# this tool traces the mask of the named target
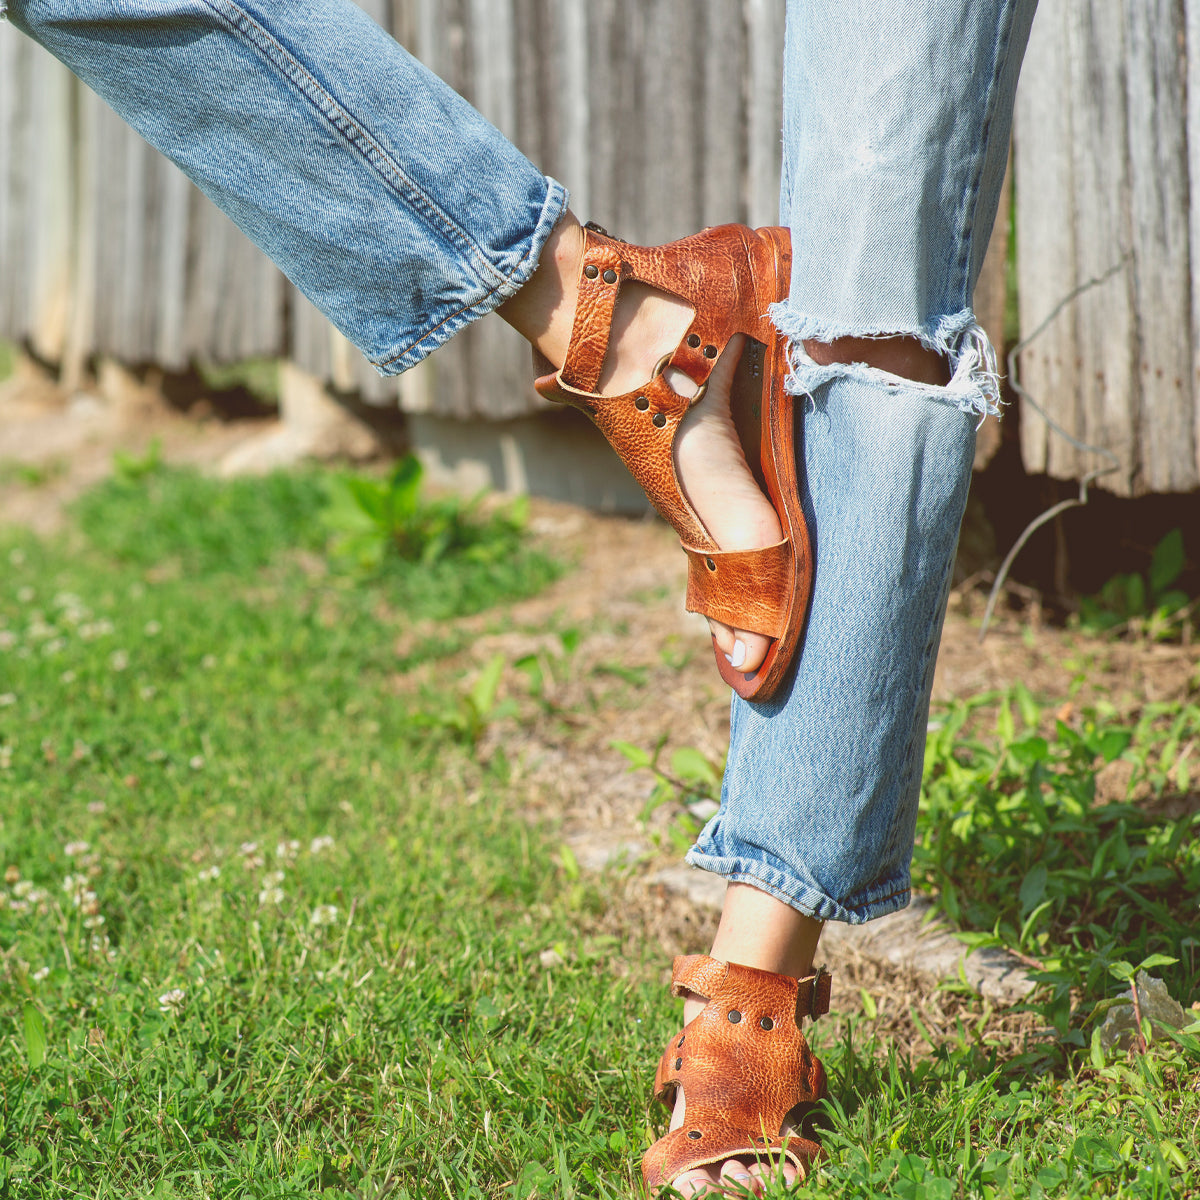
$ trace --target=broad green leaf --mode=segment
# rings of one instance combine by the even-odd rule
[[[1149,956],[1141,961],[1138,965],[1137,971],[1150,970],[1156,967],[1174,965],[1180,962],[1178,958],[1156,953]]]
[[[1175,582],[1184,569],[1186,557],[1181,529],[1175,528],[1165,535],[1154,549],[1150,569],[1150,592],[1156,598]]]
[[[715,786],[719,781],[719,777],[713,766],[700,751],[692,747],[682,747],[673,753],[671,759],[671,768],[673,773],[683,779],[696,781]]]
[[[479,716],[486,717],[491,711],[494,705],[496,693],[505,667],[505,659],[503,654],[497,653],[483,669],[471,689],[470,700]]]
[[[643,748],[621,740],[613,740],[609,744],[631,764],[631,769],[647,768],[651,766],[652,758],[649,752]]]
[[[569,880],[574,881],[580,878],[580,869],[577,858],[570,846],[566,842],[559,845],[559,857],[564,872]]]
[[[1021,714],[1022,720],[1028,729],[1036,729],[1040,721],[1041,710],[1034,700],[1027,687],[1019,682],[1011,689]]]
[[[26,1002],[23,1011],[23,1028],[27,1059],[31,1069],[37,1069],[45,1062],[47,1042],[45,1026],[41,1013],[32,1002]]]
[[[1090,1045],[1090,1056],[1093,1067],[1098,1071],[1103,1070],[1106,1064],[1105,1057],[1101,1041],[1101,1028],[1098,1023],[1093,1030]]]
[[[1118,728],[1105,730],[1093,744],[1097,753],[1105,763],[1112,762],[1127,749],[1133,737],[1133,730]]]
[[[1028,912],[1034,908],[1041,902],[1044,895],[1048,877],[1047,867],[1042,863],[1037,863],[1026,873],[1019,890],[1019,898],[1023,911]]]

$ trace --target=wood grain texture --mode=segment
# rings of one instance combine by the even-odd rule
[[[1194,0],[1051,0],[1038,10],[1018,100],[1015,139],[1020,320],[1022,336],[1029,336],[1075,288],[1084,288],[1022,354],[1021,378],[1053,421],[1079,440],[1114,454],[1120,466],[1099,484],[1121,495],[1191,490],[1200,485],[1193,267],[1197,240],[1190,197],[1196,194],[1196,142],[1200,137],[1200,115],[1189,80],[1200,45]],[[1104,461],[1053,432],[1029,405],[1022,405],[1022,448],[1027,468],[1061,478],[1077,478]]]

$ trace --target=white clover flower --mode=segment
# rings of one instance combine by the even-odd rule
[[[26,562],[26,556],[24,551],[20,548],[15,548],[9,551],[9,560],[11,565],[15,567],[20,567]]]
[[[183,1009],[186,999],[186,993],[184,989],[177,988],[167,991],[158,997],[159,1009],[165,1014],[176,1014]]]
[[[247,841],[240,844],[238,853],[244,857],[254,854],[258,849],[258,843],[255,841]]]
[[[47,966],[43,966],[32,973],[31,977],[34,982],[41,982],[49,976],[50,972],[50,968]]]
[[[201,882],[209,882],[217,879],[220,875],[220,867],[215,864],[200,870],[197,877]]]
[[[0,649],[7,650],[16,644],[18,640],[17,634],[10,630],[4,629],[0,631]]]
[[[102,927],[105,923],[105,917],[101,914],[97,913],[87,917],[83,920],[82,924],[84,928],[89,930]]]
[[[144,701],[149,701],[155,698],[158,690],[152,685],[144,685],[139,690],[140,698]]]
[[[64,854],[69,857],[86,854],[90,847],[90,843],[80,840],[68,842],[64,847]]]
[[[12,890],[14,896],[20,898],[27,898],[34,889],[34,884],[28,880],[20,880],[13,885]]]
[[[327,926],[336,923],[339,917],[339,910],[337,906],[331,905],[318,905],[313,910],[310,916],[310,924],[317,927]]]
[[[201,661],[202,668],[210,670],[216,667],[217,663],[217,659],[216,656],[210,653],[205,655]]]
[[[59,680],[64,684],[70,684],[76,681],[76,674],[74,670],[67,670],[62,673]]]
[[[17,696],[13,693],[9,692],[0,694],[0,707],[8,707],[16,704],[17,700]]]
[[[32,639],[43,641],[54,638],[58,631],[56,627],[44,621],[40,614],[34,614],[27,630],[27,636]]]
[[[144,627],[144,632],[146,636],[151,637],[157,636],[161,631],[162,627],[159,621],[155,620],[149,620]]]
[[[263,887],[276,887],[284,882],[285,876],[284,870],[276,870],[266,873],[263,877],[261,882]]]
[[[93,815],[100,815],[106,813],[106,803],[103,801],[90,801],[87,806],[87,811]]]
[[[271,906],[277,906],[283,903],[284,893],[282,889],[278,887],[266,887],[259,891],[258,902],[260,907]]]
[[[129,662],[129,657],[127,652],[123,650],[117,650],[110,655],[109,662],[111,669],[118,672],[123,672],[128,668]]]
[[[59,653],[66,647],[66,641],[61,637],[55,637],[43,644],[42,649],[43,655],[48,657]]]
[[[300,845],[299,841],[293,839],[291,840],[281,841],[277,844],[276,851],[276,857],[286,859],[294,859],[297,855],[300,849]]]
[[[103,618],[97,621],[81,624],[78,628],[78,633],[81,639],[87,641],[110,635],[114,632],[114,626],[110,620]]]
[[[0,745],[0,770],[6,770],[11,769],[13,750],[12,745]]]
[[[320,835],[312,839],[310,846],[310,854],[317,855],[334,848],[335,840],[332,836],[326,835]]]
[[[35,597],[35,590],[29,586],[24,586],[17,591],[17,601],[22,604],[29,604]]]
[[[200,771],[205,765],[205,758],[201,755],[194,755],[189,760],[189,767],[193,770]]]
[[[30,903],[24,899],[13,899],[9,904],[10,911],[18,915],[22,915],[30,911]]]

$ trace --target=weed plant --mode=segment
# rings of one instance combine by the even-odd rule
[[[394,1200],[521,1200],[635,1196],[639,1153],[663,1127],[648,1094],[653,1065],[680,1016],[662,987],[662,947],[621,923],[614,889],[583,877],[550,830],[533,824],[503,753],[477,759],[477,730],[496,713],[503,663],[468,676],[439,664],[442,694],[433,699],[407,680],[408,672],[463,645],[448,598],[399,616],[395,575],[320,570],[313,518],[327,495],[318,476],[215,485],[151,465],[87,496],[78,512],[87,533],[51,542],[0,532],[0,1197],[390,1197]],[[800,1193],[852,1197],[1196,1195],[1197,1039],[1152,1031],[1148,1056],[1063,1060],[1039,1043],[1014,1056],[993,1038],[987,1009],[975,1010],[924,1059],[890,1054],[872,1019],[896,1000],[881,994],[836,1037],[823,1020],[812,1035],[833,1080],[825,1138],[830,1160]],[[435,640],[400,638],[411,618],[449,610]],[[481,564],[445,554],[438,569],[474,579]],[[982,778],[984,750],[968,747],[960,766]],[[1042,765],[1051,774],[1069,750],[1053,742]],[[681,777],[703,774],[698,763],[671,756]],[[465,584],[447,589],[469,608],[478,594]]]
[[[1200,930],[1197,926],[1200,883],[1200,813],[1190,806],[1172,820],[1131,799],[1097,801],[1097,771],[1120,757],[1131,763],[1130,795],[1145,791],[1161,796],[1169,783],[1187,795],[1191,776],[1180,750],[1200,738],[1200,706],[1150,705],[1134,727],[1093,713],[1076,729],[1054,719],[1052,736],[1042,735],[1043,711],[1020,685],[1007,696],[985,695],[952,705],[930,731],[914,873],[956,923],[979,934],[970,941],[1003,945],[1026,955],[1039,966],[1034,976],[1052,989],[1045,1010],[1062,1039],[1082,1042],[1078,1025],[1085,1009],[1111,993],[1111,965],[1165,955],[1164,976],[1174,996],[1190,998],[1200,993]],[[969,733],[973,714],[995,706],[998,712],[994,734]]]

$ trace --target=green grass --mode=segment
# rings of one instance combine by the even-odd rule
[[[641,1151],[658,1129],[648,1093],[654,1064],[679,1015],[661,985],[662,949],[614,908],[619,889],[581,877],[548,828],[529,823],[526,797],[502,751],[480,760],[472,744],[495,699],[489,676],[453,671],[436,661],[468,637],[454,616],[528,592],[556,570],[521,545],[525,571],[498,575],[493,555],[389,565],[364,578],[327,557],[319,520],[327,490],[318,474],[219,484],[149,464],[88,495],[77,510],[79,529],[56,542],[0,531],[0,918],[0,1197],[129,1196],[492,1198],[633,1196]],[[1196,1194],[1197,1039],[1156,1035],[1148,1057],[1097,1062],[1052,1038],[1015,1050],[979,1004],[965,1004],[956,1030],[926,1057],[890,1056],[881,1025],[860,1015],[817,1025],[813,1037],[832,1077],[827,1165],[803,1193],[842,1196],[1159,1196]],[[441,640],[405,638],[415,618],[445,618]],[[436,669],[436,694],[411,676]],[[1147,756],[1147,779],[1162,771],[1162,754]]]

